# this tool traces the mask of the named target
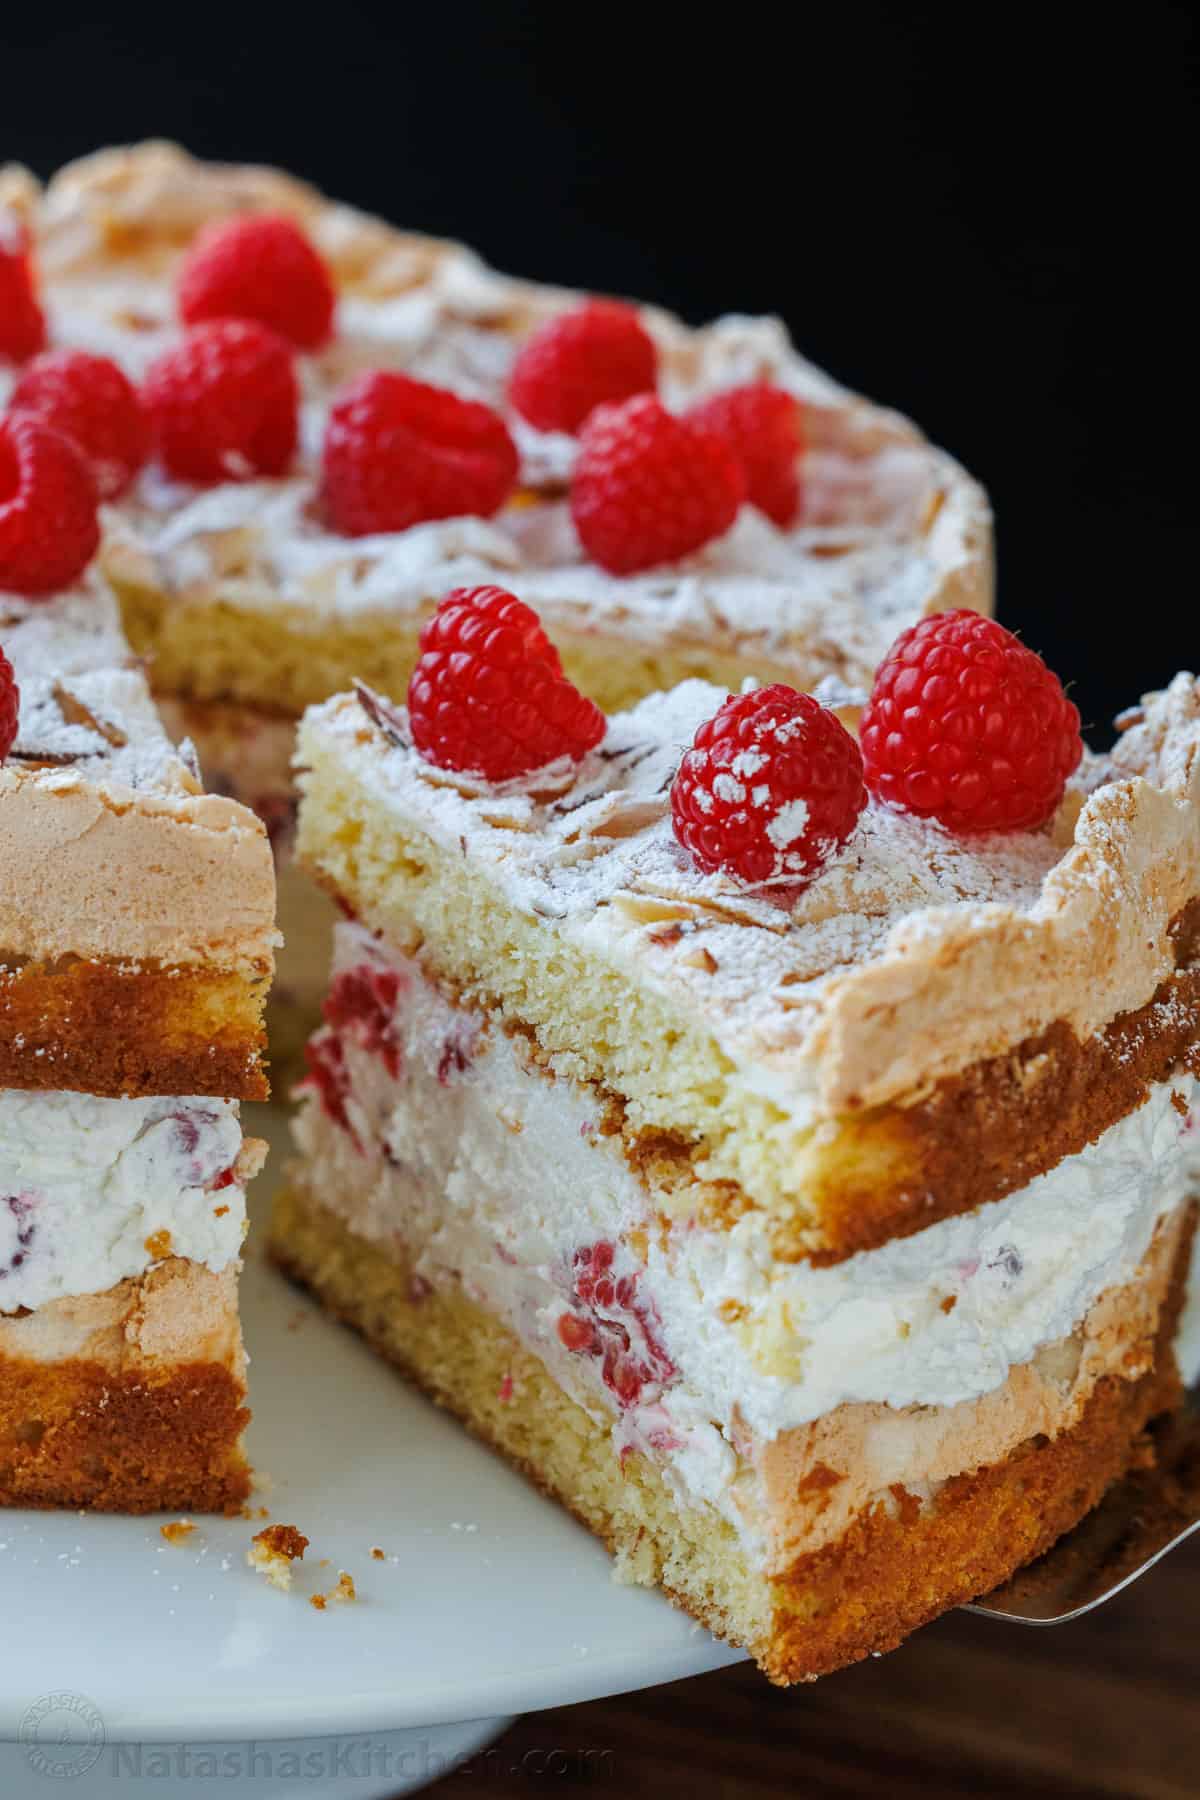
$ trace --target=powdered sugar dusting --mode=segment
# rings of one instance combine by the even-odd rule
[[[1089,862],[1088,841],[1124,803],[1111,785],[1100,787],[1080,812],[1075,846],[1060,829],[958,840],[935,826],[870,803],[846,848],[797,899],[744,892],[719,875],[698,874],[674,839],[669,818],[669,788],[681,753],[725,696],[709,684],[692,680],[611,719],[605,741],[581,766],[566,791],[487,794],[455,784],[428,770],[412,752],[365,733],[361,709],[344,698],[310,712],[302,753],[306,763],[332,751],[344,759],[406,830],[416,827],[474,865],[483,884],[494,883],[510,902],[655,988],[669,990],[681,1006],[700,1011],[717,1039],[735,1060],[767,1060],[817,1044],[824,1013],[845,979],[870,964],[936,967],[942,947],[982,938],[1001,924],[1018,938],[1056,916],[1066,872],[1100,898],[1115,890],[1121,907],[1137,910],[1153,905],[1133,884],[1114,890],[1113,868]],[[1190,678],[1182,678],[1152,710],[1161,743],[1146,767],[1156,781],[1183,760],[1179,739],[1186,736],[1200,760],[1200,699]],[[1028,1003],[1056,1006],[1045,981]],[[1080,806],[1083,790],[1071,789],[1064,813]],[[782,816],[775,823],[784,840],[794,821]],[[1175,727],[1160,728],[1164,709]]]
[[[196,777],[164,733],[141,670],[125,644],[113,595],[93,568],[75,588],[48,601],[31,602],[0,591],[0,642],[12,663],[21,694],[18,733],[7,763],[10,770],[41,771],[39,779],[51,783],[73,778],[106,781],[161,794],[194,794],[200,791]]]
[[[766,834],[770,842],[782,853],[806,830],[809,816],[809,807],[803,799],[798,798],[790,801],[778,809],[766,827]],[[755,792],[762,792],[763,798],[752,803],[759,805],[769,804],[769,787]]]
[[[502,407],[516,347],[528,326],[579,297],[501,277],[464,248],[403,237],[341,207],[316,209],[308,227],[353,281],[339,301],[337,337],[320,355],[299,359],[303,396],[302,451],[296,473],[280,483],[230,484],[199,495],[148,470],[109,521],[109,546],[168,594],[234,588],[239,605],[264,610],[298,607],[326,615],[418,613],[454,585],[506,580],[542,612],[551,632],[618,630],[623,640],[653,645],[671,641],[792,667],[804,681],[828,669],[853,682],[866,680],[898,630],[915,619],[953,568],[982,595],[988,509],[979,491],[905,420],[857,399],[796,355],[779,320],[730,316],[697,333],[651,308],[642,317],[659,344],[663,396],[676,407],[738,382],[768,378],[796,393],[806,407],[803,520],[787,533],[747,506],[727,536],[676,566],[623,580],[584,561],[563,496],[577,449],[573,438],[538,432],[510,415],[522,461],[522,500],[492,521],[463,520],[350,542],[324,529],[316,499],[316,467],[330,396],[347,377],[366,367],[392,367]],[[173,338],[173,261],[191,230],[230,207],[271,203],[257,172],[217,170],[160,146],[133,152],[97,194],[76,179],[56,184],[41,212],[41,262],[55,341],[111,355],[136,379]],[[144,253],[108,249],[114,218]]]

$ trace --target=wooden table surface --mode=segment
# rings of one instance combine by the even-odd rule
[[[499,1796],[612,1791],[635,1797],[690,1793],[700,1800],[810,1800],[814,1796],[873,1795],[882,1800],[928,1800],[929,1795],[1143,1796],[1150,1800],[1193,1800],[1200,1786],[1200,1533],[1119,1598],[1072,1625],[1037,1630],[959,1612],[940,1620],[888,1657],[861,1664],[811,1685],[780,1692],[745,1665],[616,1699],[526,1716],[491,1750],[433,1790],[441,1797],[471,1791]]]

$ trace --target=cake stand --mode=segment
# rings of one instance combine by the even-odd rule
[[[245,1551],[261,1521],[196,1518],[194,1531],[172,1543],[160,1535],[163,1520],[0,1510],[0,1584],[10,1628],[0,1636],[0,1793],[8,1800],[72,1791],[91,1800],[155,1791],[201,1796],[377,1800],[416,1790],[485,1750],[516,1714],[658,1684],[739,1660],[655,1593],[616,1584],[603,1548],[287,1283],[263,1260],[259,1227],[249,1237],[242,1298],[255,1414],[249,1445],[263,1487],[253,1502],[311,1539],[291,1593],[275,1591],[245,1565]],[[247,1128],[273,1139],[272,1169],[278,1173],[287,1150],[282,1114],[247,1107]],[[335,1587],[340,1569],[352,1574],[359,1599],[318,1610],[308,1600]],[[271,1187],[270,1173],[255,1186],[252,1208],[261,1220]]]

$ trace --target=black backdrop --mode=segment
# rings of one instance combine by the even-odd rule
[[[1119,704],[1199,657],[1194,427],[1197,50],[1192,6],[1144,0],[1105,26],[1105,9],[724,4],[714,8],[458,3],[257,10],[244,6],[120,8],[115,18],[11,7],[3,25],[0,151],[43,172],[99,143],[169,134],[202,154],[277,161],[404,224],[466,238],[502,267],[662,301],[696,320],[725,309],[780,311],[805,352],[850,384],[908,411],[988,483],[998,513],[1002,614],[1070,680],[1098,740]]]

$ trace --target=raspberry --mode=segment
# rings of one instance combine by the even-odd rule
[[[510,401],[517,412],[539,429],[575,434],[597,404],[618,402],[655,388],[657,372],[657,348],[632,307],[613,301],[593,300],[544,324],[526,341],[515,361],[509,383]]]
[[[334,979],[322,1009],[325,1022],[344,1036],[352,1028],[361,1046],[371,1054],[379,1056],[392,1079],[399,1079],[402,1067],[401,1047],[396,1037],[396,1009],[401,989],[400,974],[393,968],[364,965],[339,972]]]
[[[514,486],[518,468],[517,452],[503,420],[490,407],[395,372],[368,371],[349,382],[330,411],[323,450],[323,497],[331,522],[338,531],[351,536],[403,531],[420,522],[470,514],[489,517],[499,509]]]
[[[264,214],[217,222],[201,233],[185,258],[178,278],[177,297],[179,315],[188,326],[218,318],[238,318],[256,321],[300,349],[315,350],[330,337],[336,298],[329,270],[299,226],[286,216]]]
[[[1079,712],[1043,660],[996,622],[964,608],[927,618],[900,634],[881,665],[861,722],[860,737],[868,786],[879,799],[959,833],[1034,829],[1050,819],[1082,754]]]
[[[794,524],[800,510],[801,490],[797,462],[802,446],[800,403],[793,395],[766,382],[756,382],[724,390],[688,409],[686,419],[719,435],[742,467],[747,500],[781,528]]]
[[[17,736],[20,697],[12,666],[2,648],[0,648],[0,765],[7,757]]]
[[[149,446],[149,428],[138,395],[124,373],[111,359],[65,348],[38,356],[21,375],[11,395],[10,408],[34,413],[73,441],[91,468],[101,500],[112,500],[126,490],[145,462]]]
[[[419,658],[407,692],[412,733],[417,750],[431,763],[501,782],[534,772],[563,756],[578,761],[601,740],[605,730],[604,715],[562,673],[558,654],[543,632],[535,612],[503,589],[490,586],[449,592],[421,633]]]
[[[614,1244],[604,1240],[576,1249],[572,1259],[571,1282],[572,1308],[561,1315],[557,1325],[558,1338],[570,1353],[600,1358],[602,1379],[624,1409],[640,1402],[650,1387],[655,1395],[677,1372],[661,1338],[661,1322],[653,1300],[638,1294],[638,1273],[627,1274],[615,1280],[611,1274],[614,1258]]]
[[[22,362],[42,349],[46,340],[45,320],[37,297],[36,283],[25,229],[0,217],[0,361]]]
[[[0,588],[35,598],[69,586],[89,563],[99,544],[98,499],[92,473],[72,442],[34,416],[15,412],[0,420]]]
[[[866,802],[861,758],[857,744],[835,716],[810,696],[777,684],[727,699],[712,719],[701,725],[683,758],[670,793],[675,835],[704,873],[723,870],[745,885],[787,884],[795,889],[808,884],[849,839]]]
[[[280,337],[254,321],[223,319],[196,325],[178,344],[161,355],[146,374],[142,395],[160,455],[169,473],[184,481],[207,483],[284,474],[295,450],[297,437],[297,386],[289,347]]]
[[[669,413],[653,395],[642,394],[619,405],[597,407],[583,428],[570,497],[572,517],[587,554],[612,573],[625,575],[679,559],[729,530],[743,497],[744,485],[738,465],[725,444],[715,434]]]

